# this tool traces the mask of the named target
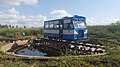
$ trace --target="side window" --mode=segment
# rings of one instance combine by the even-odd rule
[[[44,28],[48,28],[48,22],[45,22]]]
[[[50,28],[50,23],[48,21],[48,28]]]
[[[49,28],[53,28],[53,22],[49,22]]]
[[[54,28],[58,28],[56,26],[56,22],[54,20]]]
[[[59,28],[59,21],[54,21],[54,28]]]

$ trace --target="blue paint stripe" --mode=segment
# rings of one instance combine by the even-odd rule
[[[44,30],[61,30],[59,28],[44,28]],[[63,28],[62,30],[74,30],[74,28]]]

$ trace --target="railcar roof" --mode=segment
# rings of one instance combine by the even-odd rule
[[[67,18],[63,18],[51,20],[45,21],[46,22],[56,21],[60,20],[58,21],[65,19],[72,19],[74,17],[65,17]]]
[[[58,21],[65,19],[72,19],[74,17],[81,18],[79,17],[84,18],[86,17],[82,16],[78,16],[76,15],[72,17],[64,17],[59,19],[49,20],[44,22],[47,22],[56,21],[60,20]]]

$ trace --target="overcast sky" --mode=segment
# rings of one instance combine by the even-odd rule
[[[9,24],[22,26],[37,27],[42,27],[43,25],[43,21],[51,19],[60,18],[66,16],[78,15],[85,16],[87,19],[87,24],[90,25],[104,25],[112,23],[110,22],[114,22],[118,20],[119,20],[120,12],[120,0],[0,0],[0,24]]]

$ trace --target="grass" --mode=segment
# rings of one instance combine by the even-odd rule
[[[102,42],[107,39],[113,39],[111,40],[115,39],[116,40],[120,38],[119,36],[119,32],[117,34],[117,32],[115,33],[108,30],[107,31],[107,27],[103,26],[97,26],[93,27],[92,25],[92,28],[89,28],[89,37],[92,38],[97,38],[99,40],[104,40],[100,42],[103,43],[105,47],[105,48],[109,53],[105,55],[101,56],[61,56],[57,57],[60,59],[53,59],[46,61],[37,60],[33,59],[34,60],[28,60],[24,58],[20,57],[17,57],[12,55],[8,55],[1,51],[0,52],[0,67],[32,67],[30,66],[39,67],[119,67],[120,65],[120,42],[115,42],[117,41],[111,42]],[[14,38],[14,34],[18,33],[21,34],[24,32],[25,32],[27,36],[26,36],[21,39],[30,39],[31,37],[31,35],[36,35],[36,33],[38,38],[44,37],[41,35],[43,34],[43,30],[36,29],[30,28],[29,29],[25,28],[26,29],[16,28],[18,29],[12,28],[14,29],[1,28],[0,31],[0,35],[7,37],[9,37]],[[8,44],[6,43],[0,42],[0,48],[4,45]],[[114,28],[117,28],[115,27],[111,28],[110,29],[110,30],[115,31]],[[116,30],[118,30],[119,31],[119,26]],[[95,35],[96,33],[96,37]]]
[[[28,64],[20,60],[17,60],[21,57],[16,57],[12,55],[8,55],[2,51],[0,51],[0,67],[30,67],[30,64]],[[9,43],[1,42],[0,43],[0,48],[5,45]]]
[[[114,41],[113,43],[111,42],[102,42],[106,48],[105,48],[108,52],[109,50],[109,53],[105,55],[101,56],[61,56],[57,57],[60,59],[53,59],[46,61],[34,60],[36,59],[32,60],[28,60],[26,59],[25,61],[25,58],[13,56],[14,55],[8,55],[1,51],[0,52],[0,67],[32,67],[30,66],[39,67],[119,67],[120,65],[120,49],[119,44],[116,43],[120,43],[120,42]],[[6,44],[8,43],[0,42],[0,47]],[[111,49],[112,48],[114,49]]]
[[[1,42],[0,43],[0,48],[4,45],[5,45],[9,43]]]

